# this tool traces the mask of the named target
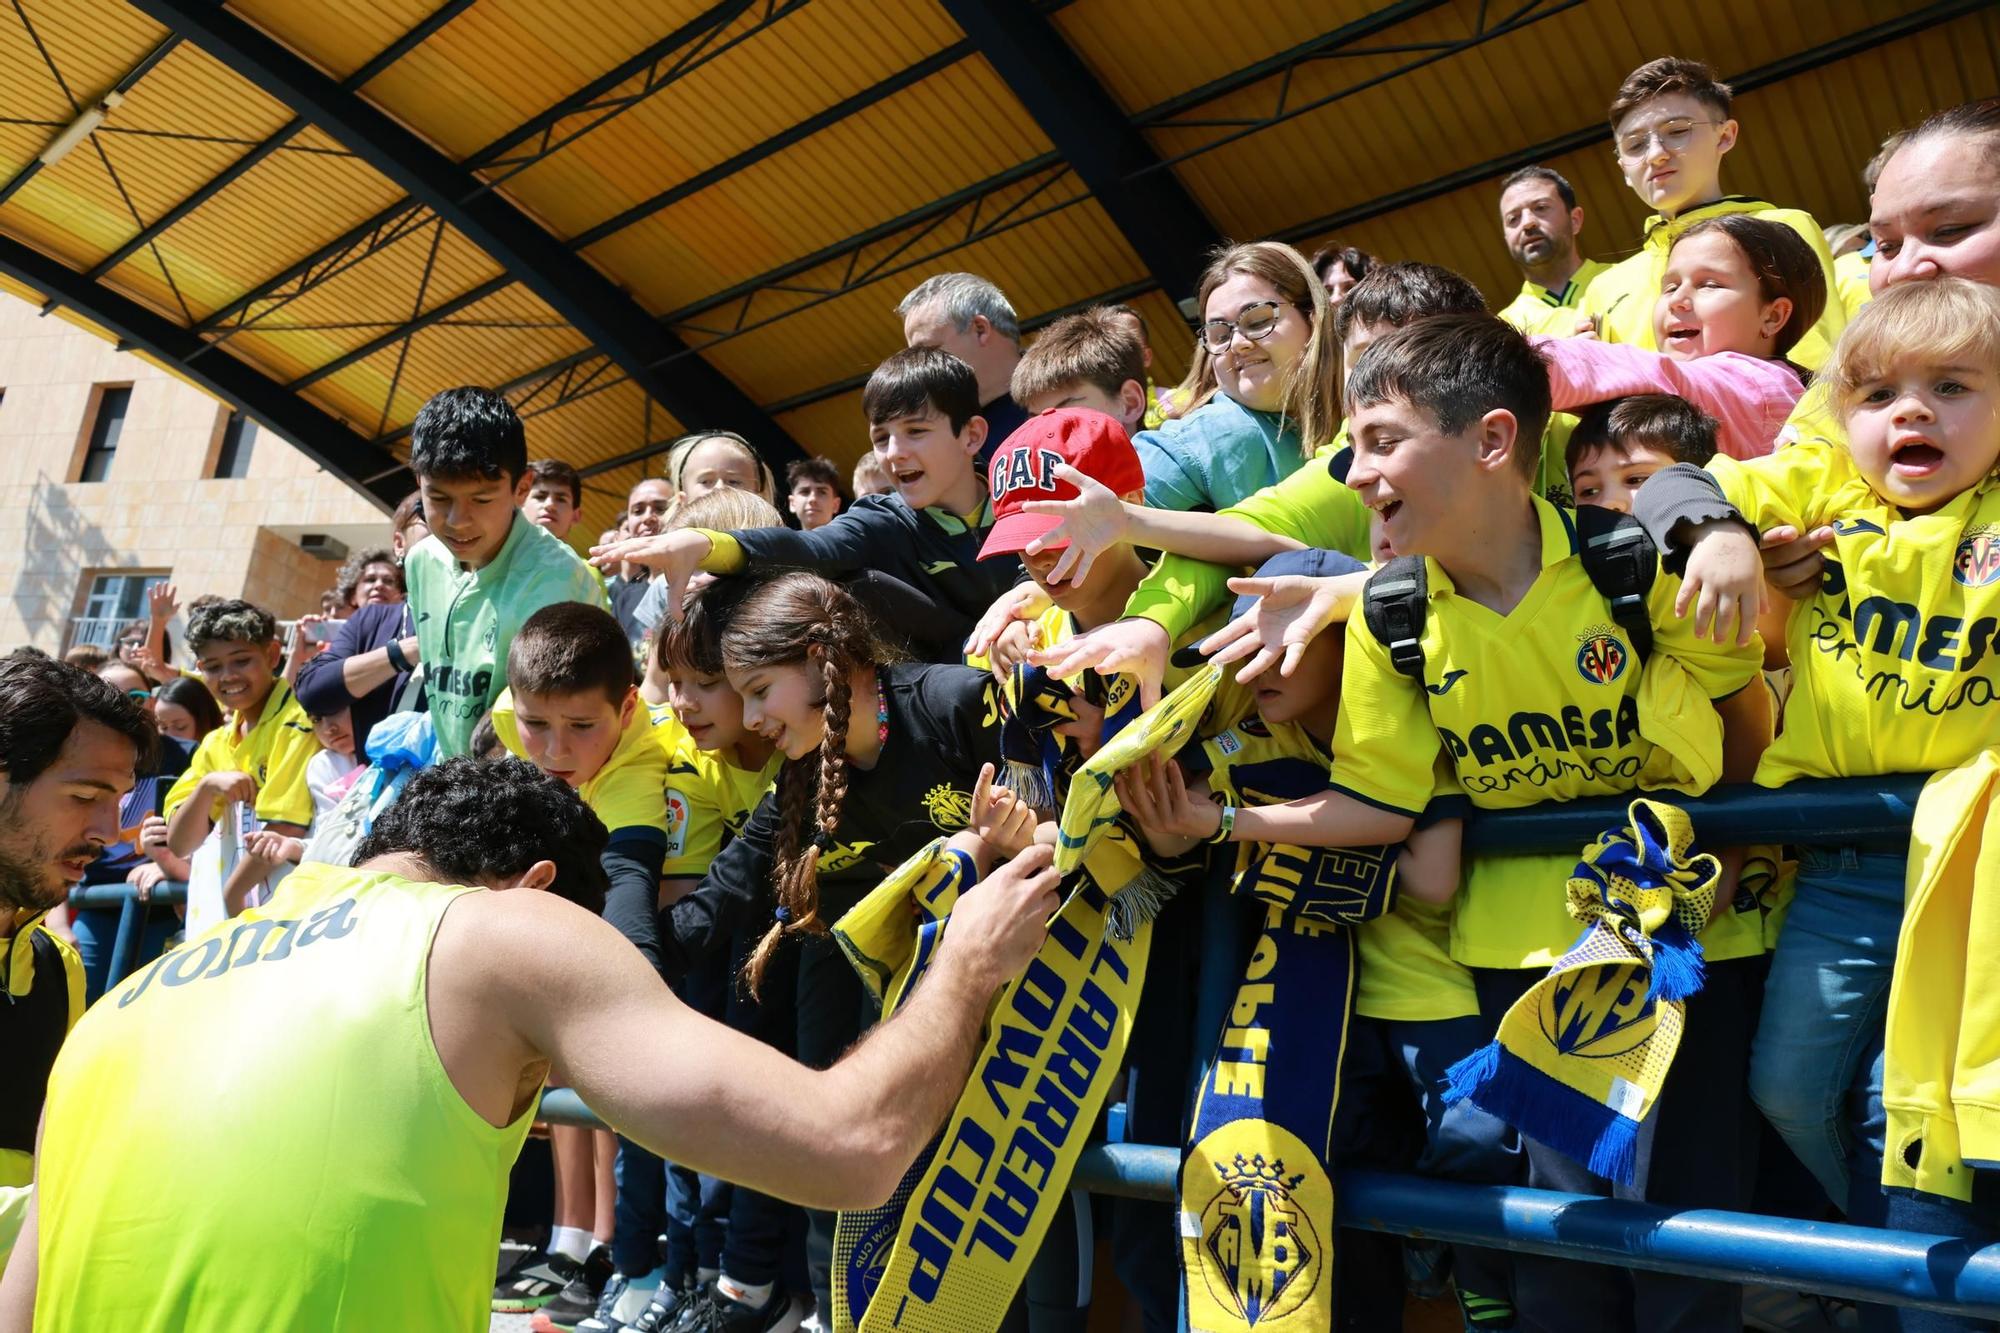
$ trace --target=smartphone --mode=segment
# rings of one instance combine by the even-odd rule
[[[312,642],[329,645],[337,630],[340,622],[328,621],[320,621],[305,625],[305,638]]]

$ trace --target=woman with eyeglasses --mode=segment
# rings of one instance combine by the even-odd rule
[[[1339,424],[1338,354],[1326,290],[1302,255],[1292,247],[1270,241],[1230,246],[1215,255],[1201,281],[1197,298],[1202,314],[1194,360],[1174,399],[1187,404],[1179,417],[1134,438],[1146,476],[1145,504],[1166,510],[1223,509],[1295,472],[1313,451],[1331,440]]]
[[[142,756],[136,783],[120,804],[121,841],[105,848],[85,871],[82,886],[131,883],[145,903],[154,887],[166,879],[185,879],[188,866],[161,847],[155,855],[142,846],[145,821],[158,816],[161,799],[188,764],[192,748],[164,734],[152,756]],[[94,1002],[105,988],[110,955],[122,913],[119,907],[70,908],[70,927],[84,968],[87,1002]],[[129,967],[135,968],[158,957],[180,922],[175,911],[148,904]],[[158,721],[156,696],[145,677],[135,667],[114,659],[98,671],[99,678],[124,691]],[[186,681],[196,689],[202,689],[199,681]]]

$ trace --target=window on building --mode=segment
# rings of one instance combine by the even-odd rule
[[[232,411],[227,416],[213,474],[216,479],[240,479],[247,476],[254,443],[257,435],[257,424],[240,412]]]
[[[72,621],[69,647],[89,643],[113,650],[118,632],[126,625],[147,618],[146,593],[150,587],[168,580],[168,574],[161,572],[121,572],[90,575],[82,613]]]
[[[103,387],[99,392],[78,480],[84,482],[98,482],[106,479],[120,438],[131,395],[131,386]]]

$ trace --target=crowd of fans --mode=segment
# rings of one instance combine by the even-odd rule
[[[1992,683],[2000,653],[2000,101],[1957,107],[1889,138],[1867,169],[1869,225],[1831,228],[1722,175],[1741,133],[1728,88],[1696,61],[1656,59],[1630,74],[1609,109],[1620,170],[1654,215],[1643,233],[1584,254],[1584,203],[1557,171],[1528,166],[1502,181],[1493,203],[1524,285],[1497,313],[1466,278],[1430,264],[1254,241],[1218,251],[1198,285],[1192,366],[1177,387],[1153,383],[1151,339],[1178,336],[1117,305],[1065,316],[1027,344],[999,287],[969,273],[931,277],[897,305],[908,345],[875,368],[862,395],[868,445],[850,478],[822,457],[774,471],[752,440],[714,430],[683,437],[579,557],[583,479],[562,460],[528,460],[520,420],[496,392],[454,388],[425,404],[410,437],[419,489],[285,640],[264,608],[155,586],[150,619],[71,657],[146,704],[166,739],[124,806],[129,841],[102,850],[85,882],[179,880],[223,813],[240,804],[253,824],[223,895],[231,911],[259,900],[353,796],[386,719],[427,713],[441,756],[518,754],[577,789],[607,828],[605,915],[689,1003],[811,1064],[833,1061],[871,1021],[870,996],[826,931],[902,858],[1016,800],[1053,822],[1070,776],[1136,713],[1220,661],[1227,672],[1177,762],[1137,764],[1116,779],[1124,826],[1150,868],[1181,887],[1158,911],[1122,1094],[1133,1139],[1187,1141],[1186,1068],[1217,1041],[1190,1013],[1201,906],[1269,848],[1390,848],[1400,892],[1349,930],[1359,951],[1337,1095],[1328,1160],[1705,1208],[1764,1209],[1983,1238],[1995,1222],[1965,1110],[1964,1189],[1944,1186],[1922,1130],[1954,1102],[1908,1071],[1927,1022],[1893,998],[1909,856],[1838,846],[1721,848],[1714,906],[1698,929],[1707,971],[1624,1178],[1615,1181],[1444,1087],[1578,935],[1564,892],[1577,856],[1463,856],[1447,795],[1483,812],[1587,798],[1958,768],[2000,742]],[[830,1327],[830,1218],[678,1168],[604,1132],[556,1129],[548,1238],[497,1279],[492,1308],[591,1333]],[[1336,1285],[1341,1328],[1399,1328],[1406,1291],[1456,1291],[1467,1329],[1740,1329],[1738,1286],[1341,1231]],[[1119,1274],[1150,1330],[1176,1326],[1178,1221],[1166,1204],[1102,1203]],[[1083,1328],[1093,1237],[1086,1201],[1050,1226],[1024,1288],[1027,1328]],[[1660,554],[1630,597],[1606,592],[1578,507],[1629,514]],[[98,996],[117,914],[79,908],[65,921]],[[1416,556],[1414,601],[1388,602],[1371,570]],[[1948,1314],[1874,1312],[1878,1328],[1975,1327]],[[1302,790],[1262,782],[1252,764],[1286,759],[1314,772]],[[157,956],[178,922],[155,910],[139,958]]]

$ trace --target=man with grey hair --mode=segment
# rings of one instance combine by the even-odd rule
[[[977,460],[983,473],[993,451],[1028,417],[1012,398],[1008,386],[1022,354],[1018,318],[1008,298],[989,280],[964,272],[933,275],[908,293],[895,309],[903,319],[907,346],[939,347],[967,363],[974,372],[988,433]]]

